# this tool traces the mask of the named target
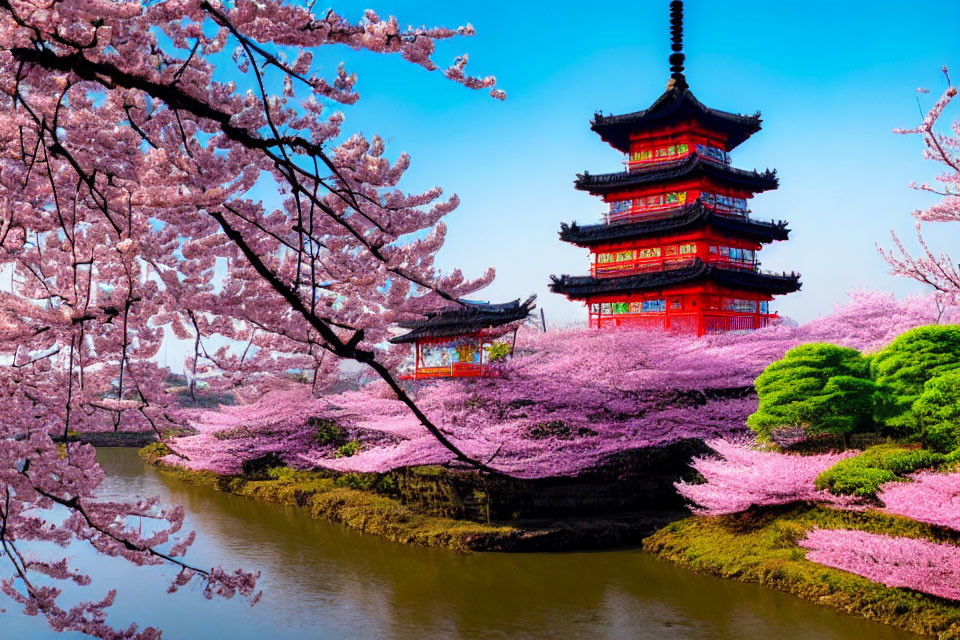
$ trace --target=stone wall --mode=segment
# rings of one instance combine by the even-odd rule
[[[702,441],[690,439],[665,446],[626,451],[597,469],[572,477],[559,477],[539,479],[521,479],[484,476],[476,472],[448,470],[436,467],[407,468],[393,473],[401,501],[420,511],[439,516],[474,520],[481,522],[625,513],[654,510],[675,510],[683,507],[683,501],[674,488],[673,483],[692,474],[689,464],[692,457],[705,454],[708,450]]]

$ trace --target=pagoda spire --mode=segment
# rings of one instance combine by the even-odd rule
[[[688,88],[687,82],[683,73],[685,56],[683,52],[683,0],[671,0],[670,5],[670,13],[671,53],[669,57],[671,77],[667,84],[667,90],[675,88],[682,91]]]

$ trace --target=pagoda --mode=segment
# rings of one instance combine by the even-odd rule
[[[507,303],[495,304],[474,301],[460,300],[444,308],[426,313],[423,319],[398,323],[409,332],[393,337],[388,341],[394,344],[413,344],[414,371],[401,375],[401,379],[414,380],[437,378],[463,378],[486,377],[496,374],[496,360],[504,358],[512,353],[518,327],[530,315],[536,298],[534,294],[521,303],[519,299]],[[514,335],[508,344],[503,338],[510,333]],[[501,347],[499,351],[490,348],[497,344]]]
[[[578,174],[574,187],[601,198],[609,208],[602,223],[589,225],[561,224],[560,239],[591,251],[590,276],[552,276],[551,291],[586,304],[591,328],[631,325],[697,334],[751,330],[769,325],[779,317],[769,309],[774,296],[799,290],[799,275],[761,271],[758,253],[766,243],[788,239],[787,223],[753,219],[747,203],[755,194],[778,188],[776,171],[748,171],[732,167],[730,152],[762,128],[759,113],[747,117],[706,107],[691,93],[683,73],[682,32],[682,1],[670,2],[672,43],[671,76],[665,92],[646,110],[611,117],[596,113],[590,127],[606,142],[626,155],[626,171],[604,174]]]

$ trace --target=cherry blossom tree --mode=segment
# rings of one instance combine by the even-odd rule
[[[218,372],[222,388],[271,386],[293,369],[309,374],[317,388],[339,359],[352,359],[373,369],[424,429],[461,463],[477,464],[428,419],[390,374],[397,355],[382,348],[390,323],[457,300],[490,282],[492,271],[470,280],[457,271],[441,275],[432,262],[447,230],[441,219],[459,203],[436,188],[408,195],[397,186],[411,159],[403,153],[390,160],[382,138],[343,133],[344,115],[330,106],[357,102],[356,77],[341,65],[332,78],[319,76],[314,56],[321,45],[338,45],[398,56],[430,72],[439,69],[432,59],[436,40],[474,33],[471,27],[406,29],[369,11],[355,24],[330,11],[314,13],[309,5],[254,0],[0,0],[0,260],[11,277],[9,291],[0,294],[0,410],[2,505],[0,513],[0,557],[14,572],[0,587],[30,613],[42,613],[56,630],[74,629],[102,637],[156,637],[156,630],[111,630],[103,621],[113,596],[65,611],[56,603],[60,590],[37,583],[36,575],[87,583],[62,560],[36,562],[19,552],[24,540],[65,544],[74,538],[139,564],[166,562],[179,568],[174,589],[199,575],[208,595],[254,594],[254,575],[199,569],[178,559],[193,537],[172,538],[182,524],[182,512],[147,503],[107,504],[92,498],[101,476],[91,448],[67,442],[62,456],[49,435],[77,429],[163,429],[183,422],[155,359],[166,333],[193,343],[192,373]],[[504,98],[493,77],[469,77],[464,55],[440,72],[452,81]],[[162,522],[148,535],[133,530],[129,519],[143,516]],[[276,203],[263,203],[254,196],[264,185],[277,191]],[[62,523],[51,522],[50,508],[68,513]]]
[[[939,202],[928,208],[914,211],[912,215],[917,220],[916,228],[922,254],[918,256],[911,255],[895,233],[891,232],[897,251],[886,251],[878,247],[882,256],[891,265],[893,275],[911,278],[932,287],[943,305],[960,306],[960,272],[955,261],[945,253],[936,254],[927,243],[921,231],[922,222],[960,222],[960,120],[955,120],[949,127],[950,133],[940,132],[937,127],[944,112],[957,95],[958,89],[950,83],[947,67],[942,67],[948,86],[939,99],[927,113],[920,125],[911,129],[896,129],[895,133],[920,135],[924,143],[923,157],[941,164],[944,172],[937,177],[938,185],[911,183],[912,188],[942,196]],[[927,89],[918,89],[918,93],[929,93]]]

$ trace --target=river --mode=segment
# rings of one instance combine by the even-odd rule
[[[862,620],[760,587],[696,575],[638,550],[549,554],[458,554],[443,550],[413,548],[365,536],[330,523],[312,519],[297,509],[267,504],[183,484],[146,466],[132,449],[100,449],[98,456],[107,476],[101,494],[110,497],[160,496],[165,504],[184,504],[188,513],[186,529],[196,529],[199,537],[186,558],[201,566],[219,565],[261,570],[262,601],[252,608],[242,601],[205,600],[194,586],[170,596],[165,591],[173,571],[164,567],[137,568],[115,559],[101,557],[78,545],[70,549],[74,563],[93,572],[93,586],[85,588],[87,599],[99,598],[112,585],[121,590],[108,621],[116,625],[134,621],[163,628],[165,640],[364,638],[487,638],[812,639],[871,638],[877,640],[916,637],[887,626]],[[5,598],[0,616],[0,639],[80,639],[81,634],[51,632],[42,619],[25,617]]]

